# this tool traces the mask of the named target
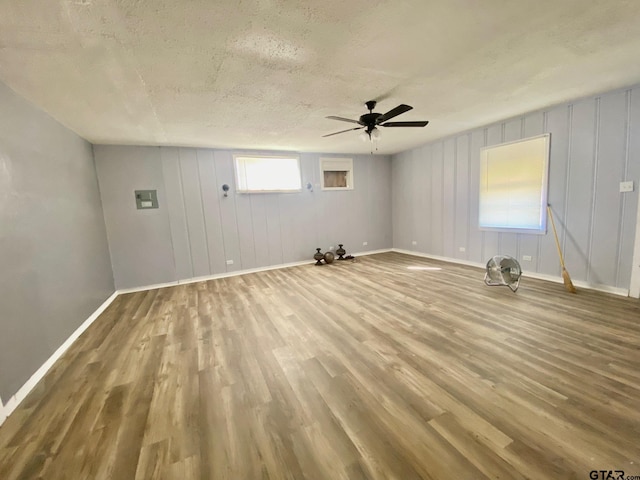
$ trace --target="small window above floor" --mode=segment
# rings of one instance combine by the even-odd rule
[[[322,190],[351,190],[354,188],[353,177],[353,158],[320,158],[321,182]]]
[[[294,156],[259,156],[235,155],[234,162],[237,184],[237,192],[242,193],[296,192],[300,192],[302,188],[300,164],[299,158]]]

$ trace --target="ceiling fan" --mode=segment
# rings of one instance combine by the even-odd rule
[[[365,103],[366,107],[370,112],[362,115],[358,120],[354,120],[342,117],[334,116],[329,116],[325,118],[357,124],[361,126],[323,135],[323,137],[327,137],[351,131],[364,129],[363,135],[367,135],[370,139],[377,140],[380,136],[380,130],[376,127],[424,127],[430,122],[422,121],[389,122],[389,120],[414,108],[405,104],[401,104],[384,114],[372,112],[377,103],[374,99]]]

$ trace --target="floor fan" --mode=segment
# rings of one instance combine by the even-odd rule
[[[504,255],[498,255],[491,258],[486,265],[486,271],[484,279],[485,284],[489,286],[508,286],[514,293],[518,289],[522,270],[517,260],[512,257]]]

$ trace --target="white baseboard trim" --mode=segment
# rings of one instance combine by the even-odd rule
[[[392,251],[399,253],[437,260],[452,263],[465,265],[485,269],[487,264],[458,259],[427,254],[419,252],[393,248]],[[591,284],[587,282],[571,280],[577,288],[588,289],[628,297],[630,292],[629,289],[620,288],[607,285],[595,284]],[[556,276],[523,270],[522,276],[558,283],[564,283],[563,278],[559,276]]]
[[[99,316],[115,299],[119,292],[115,292],[101,304],[66,340],[45,362],[29,379],[18,391],[17,393],[8,399],[6,403],[0,402],[0,426],[6,419],[17,407],[45,375],[54,364],[77,339]]]
[[[252,273],[298,266],[312,263],[313,261],[304,260],[306,261],[295,262],[270,266],[236,271],[197,277],[188,278],[170,282],[122,289],[117,290],[117,294],[122,294],[139,292],[163,288],[175,286],[195,283],[224,278],[232,277]]]
[[[447,257],[428,254],[420,252],[401,249],[393,248],[392,251],[394,252],[420,257],[441,261],[469,266],[485,269],[487,264],[481,263],[459,259]]]
[[[391,248],[387,248],[385,249],[381,249],[362,252],[352,253],[348,253],[349,255],[353,255],[354,257],[371,255],[383,253],[387,253],[393,251],[393,249]]]
[[[586,289],[608,293],[614,294],[620,296],[629,297],[629,289],[622,288],[599,284],[593,284],[583,281],[571,279],[574,286],[580,289]],[[535,272],[529,272],[523,271],[523,276],[558,283],[565,283],[562,277],[543,274]]]
[[[140,292],[145,291],[175,286],[201,282],[212,280],[237,276],[253,273],[268,271],[311,264],[316,260],[302,260],[304,261],[293,262],[282,264],[254,268],[222,273],[179,280],[165,283],[136,287],[122,289],[118,289],[116,293],[121,294]],[[363,256],[381,253],[385,253],[391,251],[391,249],[381,249],[351,254],[354,256]]]

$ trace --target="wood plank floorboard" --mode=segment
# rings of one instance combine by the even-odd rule
[[[640,477],[640,301],[582,289],[577,295],[568,294],[561,285],[524,277],[516,294],[504,287],[485,287],[482,270],[396,253],[384,253],[321,267],[308,265],[121,295],[70,348],[0,429],[0,480],[43,479],[274,479],[472,479],[589,479],[591,470],[620,470]],[[435,267],[431,270],[411,270],[410,266]]]

